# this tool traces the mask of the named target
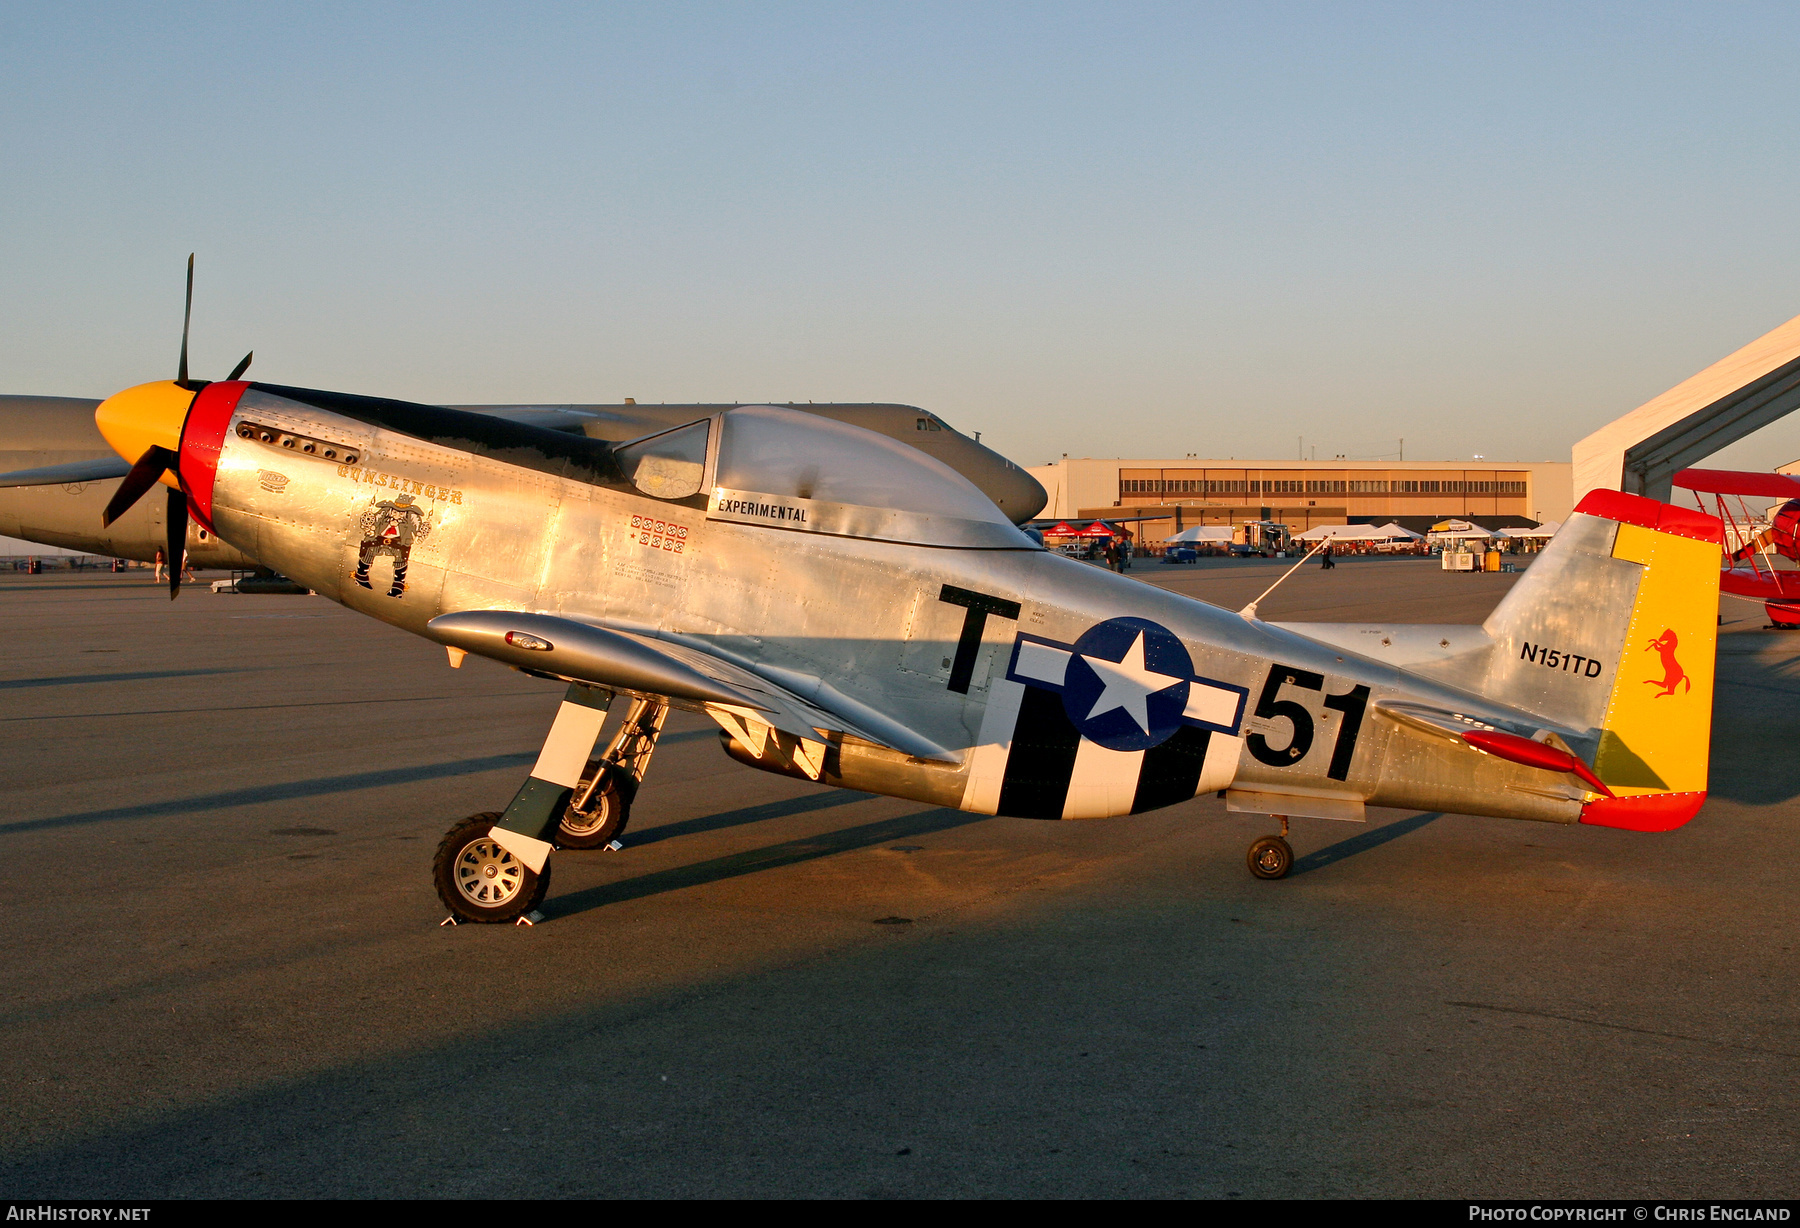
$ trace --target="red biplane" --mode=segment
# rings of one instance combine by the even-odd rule
[[[1760,473],[1687,468],[1674,476],[1673,485],[1694,492],[1702,511],[1708,510],[1702,495],[1713,497],[1716,513],[1725,524],[1724,544],[1725,568],[1721,575],[1721,591],[1741,597],[1764,601],[1771,628],[1800,629],[1800,570],[1776,565],[1781,558],[1800,565],[1800,478],[1782,473]],[[1751,498],[1773,498],[1785,501],[1762,515],[1753,514],[1745,500]]]

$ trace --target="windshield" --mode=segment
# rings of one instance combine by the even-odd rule
[[[708,514],[714,518],[807,531],[968,548],[1037,549],[977,487],[940,461],[886,436],[797,410],[770,406],[738,407],[722,415],[723,438]]]
[[[697,494],[703,485],[710,421],[702,420],[617,446],[614,453],[624,475],[640,492],[660,499],[681,499]]]

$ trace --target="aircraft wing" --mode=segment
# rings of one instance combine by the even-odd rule
[[[959,763],[959,757],[888,717],[842,695],[820,680],[734,661],[716,649],[685,636],[673,637],[649,628],[623,627],[561,616],[502,610],[477,610],[441,615],[427,623],[427,632],[444,645],[537,673],[570,678],[601,687],[669,700],[681,707],[705,712],[735,734],[745,721],[771,727],[806,742],[819,743],[827,733],[842,733],[919,758]]]
[[[1705,493],[1788,499],[1800,497],[1800,477],[1770,472],[1747,472],[1692,468],[1682,470],[1673,477],[1673,484],[1678,487]]]
[[[957,763],[960,757],[883,714],[853,700],[818,679],[792,672],[731,661],[718,651],[684,636],[677,638],[649,629],[626,629],[615,626],[610,629],[668,656],[758,702],[761,722],[810,741],[827,732],[843,733],[919,758]]]
[[[73,462],[33,469],[14,471],[0,475],[0,488],[9,488],[91,482],[125,477],[132,466],[115,456]]]
[[[1767,601],[1800,600],[1800,571],[1762,572],[1735,568],[1720,572],[1720,586],[1722,591],[1736,596]]]

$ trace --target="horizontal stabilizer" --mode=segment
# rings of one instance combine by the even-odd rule
[[[1429,705],[1403,701],[1379,700],[1372,707],[1377,714],[1421,731],[1439,736],[1451,741],[1463,741],[1467,733],[1500,730],[1523,738],[1541,738],[1548,731],[1560,737],[1571,731],[1549,729],[1541,724],[1530,724],[1523,721],[1503,721],[1476,718]]]
[[[82,483],[123,478],[131,468],[130,462],[114,456],[0,474],[0,488],[7,488]]]

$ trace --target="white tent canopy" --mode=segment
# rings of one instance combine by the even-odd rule
[[[1387,539],[1403,539],[1416,541],[1423,540],[1423,535],[1416,533],[1391,521],[1387,524],[1379,527],[1375,530]]]
[[[1444,540],[1491,538],[1494,534],[1469,521],[1459,520],[1440,522],[1444,527],[1434,527],[1428,535],[1431,539]]]
[[[1164,544],[1182,544],[1203,542],[1228,543],[1233,539],[1230,527],[1220,526],[1193,526],[1165,539]]]
[[[1364,525],[1322,525],[1295,535],[1294,539],[1304,541],[1340,540],[1359,541],[1386,540],[1391,536],[1383,530]]]
[[[1561,526],[1561,522],[1553,521],[1548,521],[1534,528],[1513,528],[1501,530],[1499,534],[1511,539],[1546,539],[1552,537]]]

